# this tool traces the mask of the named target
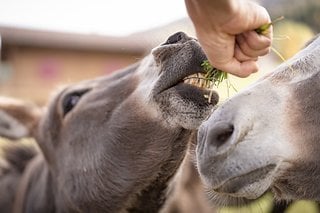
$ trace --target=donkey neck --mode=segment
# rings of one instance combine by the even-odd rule
[[[16,196],[14,208],[14,213],[27,212],[81,212],[81,209],[94,210],[94,212],[108,212],[113,204],[110,203],[98,202],[96,199],[84,206],[78,205],[63,198],[64,196],[63,192],[57,191],[59,187],[57,183],[56,177],[49,167],[43,155],[40,152],[28,165],[19,184]],[[165,161],[160,163],[162,164],[160,169],[157,173],[157,178],[147,183],[140,191],[136,191],[134,194],[126,196],[119,204],[120,209],[115,208],[122,212],[158,212],[162,207],[166,200],[169,182],[175,174],[184,158],[192,132],[188,130],[182,130],[176,139],[172,143],[172,149],[170,157]],[[110,191],[106,191],[104,193],[110,193]]]
[[[48,168],[41,153],[33,158],[27,166],[19,184],[14,203],[13,213],[27,212],[55,212],[55,208],[54,201],[52,179]]]
[[[196,134],[193,134],[193,132],[187,130],[183,130],[177,139],[174,144],[173,151],[172,153],[174,153],[162,166],[157,179],[152,182],[144,189],[140,192],[135,201],[132,207],[127,209],[127,212],[159,212],[163,206],[167,198],[168,194],[175,189],[168,188],[173,177],[176,173],[180,166],[186,154],[189,143],[188,143],[187,139],[192,140]],[[181,143],[182,140],[185,143]]]

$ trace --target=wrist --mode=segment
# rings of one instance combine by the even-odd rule
[[[245,4],[247,0],[212,0],[207,2],[209,2],[212,4],[212,8],[213,8],[219,13],[227,14],[227,15],[231,14],[231,15],[237,12],[243,3],[244,4]]]

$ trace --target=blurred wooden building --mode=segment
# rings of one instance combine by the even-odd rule
[[[96,77],[97,76],[107,75],[119,69],[127,66],[138,61],[146,55],[155,46],[165,41],[168,36],[178,31],[185,31],[190,35],[194,36],[194,30],[190,21],[186,19],[181,19],[165,26],[157,27],[144,32],[137,33],[124,37],[114,37],[90,34],[79,34],[59,32],[55,32],[0,26],[0,51],[1,55],[0,68],[0,95],[8,96],[33,101],[39,104],[44,104],[47,100],[50,93],[58,86]]]
[[[135,37],[110,37],[94,35],[88,35],[53,32],[48,32],[36,30],[14,28],[10,27],[0,27],[1,44],[0,83],[0,95],[15,97],[34,101],[40,104],[43,104],[52,90],[59,85],[66,84],[96,77],[109,74],[114,71],[124,67],[137,61],[142,58],[150,48],[145,41],[143,42]]]
[[[163,26],[153,28],[147,31],[135,33],[124,37],[114,37],[91,34],[80,34],[60,32],[53,32],[4,26],[0,26],[0,51],[1,55],[0,68],[0,95],[13,97],[32,101],[43,105],[47,100],[50,94],[60,85],[68,84],[86,79],[90,79],[99,76],[107,75],[119,69],[127,66],[138,61],[151,51],[151,49],[167,39],[172,34],[178,31],[184,31],[190,35],[194,35],[194,30],[190,21],[186,19],[181,19],[170,24]]]

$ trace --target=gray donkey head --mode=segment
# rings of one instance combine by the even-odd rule
[[[221,105],[200,128],[198,138],[197,156],[199,169],[202,178],[208,188],[216,203],[234,204],[259,197],[270,188],[278,199],[292,200],[299,199],[311,199],[320,202],[320,188],[317,184],[320,180],[320,67],[320,37],[318,36],[304,49],[291,59],[285,62],[274,71]]]

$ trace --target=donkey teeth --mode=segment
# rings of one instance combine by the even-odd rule
[[[201,73],[198,73],[190,75],[185,78],[184,78],[183,82],[187,84],[189,84],[200,88],[204,88],[207,89],[208,87],[206,85],[206,81],[202,78],[204,78],[204,75]]]
[[[205,75],[201,73],[196,73],[198,74],[193,74],[186,77],[183,81],[184,83],[192,85],[202,89],[206,89],[206,94],[204,94],[204,98],[208,100],[209,103],[211,103],[212,96],[214,91],[213,88],[213,82],[206,80],[206,79]]]

